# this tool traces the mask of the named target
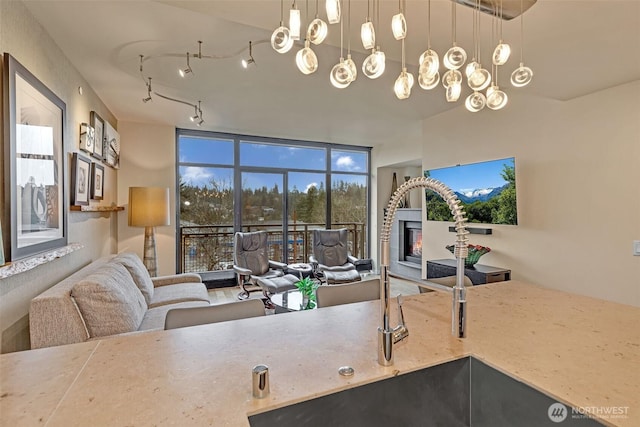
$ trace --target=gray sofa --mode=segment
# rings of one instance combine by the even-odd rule
[[[31,301],[29,314],[31,349],[75,343],[107,336],[163,329],[167,311],[174,308],[209,306],[208,292],[199,275],[190,273],[151,278],[136,253],[122,253],[98,259],[42,293]]]

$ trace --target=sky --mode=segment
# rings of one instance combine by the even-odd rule
[[[500,187],[506,183],[501,176],[504,164],[515,167],[515,158],[508,158],[489,161],[449,167],[430,170],[430,177],[442,182],[454,191],[463,192],[477,189],[492,188]]]
[[[317,186],[325,179],[326,157],[326,149],[311,147],[292,147],[249,142],[240,142],[240,162],[242,166],[299,169],[299,171],[289,173],[289,186],[304,192],[311,186]],[[214,167],[220,165],[233,165],[234,145],[232,140],[190,137],[180,136],[179,158],[181,163],[190,163],[191,165],[180,167],[180,173],[184,181],[194,185],[203,186],[209,184],[211,179],[231,185],[233,175],[233,169]],[[335,176],[335,172],[367,172],[367,156],[365,152],[359,152],[340,150],[331,150],[331,168]],[[264,186],[271,189],[276,182],[279,188],[283,189],[281,176],[277,174],[253,173],[244,172],[242,180],[245,186],[256,188]],[[366,176],[355,176],[339,175],[338,179],[360,182],[366,184]],[[213,167],[206,167],[205,164],[213,164]]]

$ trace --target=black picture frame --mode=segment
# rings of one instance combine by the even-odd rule
[[[95,131],[93,127],[86,123],[81,123],[80,128],[80,132],[79,149],[91,155],[92,155],[94,151],[95,141]]]
[[[77,206],[88,205],[91,191],[91,165],[92,163],[90,159],[78,153],[73,153],[72,157],[71,176],[71,204]]]
[[[96,200],[103,200],[104,194],[104,166],[101,165],[95,162],[93,162],[91,166],[91,199]]]
[[[65,143],[66,104],[9,53],[3,53],[3,87],[4,180],[3,195],[5,206],[2,216],[2,226],[5,257],[7,261],[15,261],[45,251],[67,245],[67,198],[64,179],[65,161],[64,149]]]
[[[104,147],[103,151],[104,157],[104,163],[111,167],[115,169],[119,169],[120,145],[120,137],[118,132],[111,126],[109,122],[105,122],[105,128]]]
[[[90,124],[94,129],[94,150],[91,156],[101,161],[105,160],[104,152],[105,130],[105,121],[101,118],[99,114],[94,111],[90,111]]]

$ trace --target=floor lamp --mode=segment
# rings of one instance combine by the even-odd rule
[[[157,277],[156,247],[154,231],[154,226],[163,226],[170,225],[169,192],[169,188],[157,187],[129,187],[129,201],[128,222],[129,226],[145,228],[144,251],[144,255],[143,262],[151,277]]]

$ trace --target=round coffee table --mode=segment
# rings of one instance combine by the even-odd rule
[[[296,263],[292,264],[287,264],[287,273],[295,275],[299,277],[308,277],[312,276],[312,265],[305,263]]]
[[[299,290],[295,289],[296,290],[290,290],[274,294],[270,296],[271,301],[275,306],[275,313],[284,313],[289,312],[298,311],[302,310],[302,295]]]

